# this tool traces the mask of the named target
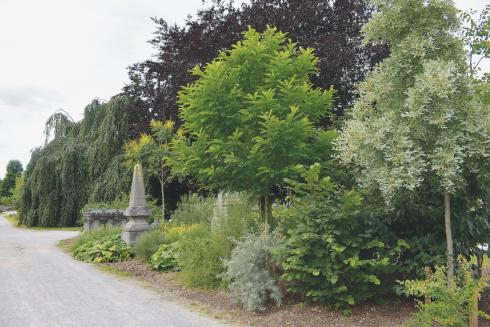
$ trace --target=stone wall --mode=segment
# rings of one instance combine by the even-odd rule
[[[123,226],[127,223],[128,219],[123,215],[123,210],[111,209],[95,209],[83,213],[84,223],[84,231],[88,231],[95,230],[103,226],[112,227]]]

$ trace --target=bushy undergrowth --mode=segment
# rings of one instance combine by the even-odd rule
[[[476,303],[477,297],[487,285],[483,280],[474,278],[470,264],[461,257],[458,260],[458,268],[456,271],[454,284],[449,287],[446,273],[447,269],[443,266],[436,267],[435,272],[428,275],[425,280],[409,280],[400,283],[405,287],[404,293],[410,296],[414,296],[418,298],[417,303],[419,310],[414,316],[406,325],[408,327],[431,327],[435,321],[442,327],[459,327],[468,326],[468,321],[473,310],[477,309]],[[480,315],[488,319],[490,316],[480,313]]]
[[[74,249],[74,257],[78,260],[97,263],[126,261],[134,256],[134,251],[121,239],[120,235],[111,235],[87,242],[81,246]]]
[[[354,191],[342,191],[328,178],[319,179],[317,168],[313,167],[304,173],[307,182],[303,184],[294,183],[293,186],[297,195],[292,206],[286,213],[285,222],[288,228],[283,228],[286,237],[279,253],[280,262],[283,269],[282,279],[288,283],[288,291],[302,295],[309,301],[333,304],[337,308],[348,314],[350,306],[378,296],[382,293],[390,290],[395,285],[385,282],[388,276],[392,276],[395,270],[393,260],[407,244],[401,240],[394,244],[385,244],[381,239],[380,231],[382,230],[375,220],[369,219],[369,213],[362,211],[363,198]]]
[[[180,251],[179,245],[178,241],[173,243],[160,245],[157,251],[150,257],[148,261],[148,265],[151,269],[161,271],[175,271],[179,270],[178,263],[178,259]]]
[[[72,251],[82,246],[87,243],[94,241],[99,240],[107,236],[117,236],[121,234],[122,228],[120,227],[102,227],[92,231],[86,231],[82,232],[78,239],[74,243],[72,247]]]
[[[190,194],[182,197],[182,199],[177,208],[172,215],[172,221],[176,223],[183,224],[209,223],[213,215],[213,209],[215,204],[215,200],[213,197],[207,198],[202,197],[197,194]]]
[[[278,246],[279,241],[275,236],[262,234],[263,235],[248,234],[241,240],[237,242],[226,265],[227,270],[224,276],[229,283],[230,290],[236,301],[249,311],[264,311],[267,300],[272,299],[279,306],[282,302],[282,295],[280,290],[272,273],[275,264],[272,255],[272,251]]]
[[[159,229],[155,229],[140,236],[137,240],[134,246],[134,249],[137,257],[146,261],[159,249],[160,245],[165,243],[165,238],[163,233]]]

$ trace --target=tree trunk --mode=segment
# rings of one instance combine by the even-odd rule
[[[272,217],[272,204],[271,199],[269,195],[262,197],[259,200],[259,206],[261,218],[264,220],[265,232],[269,233],[270,228],[270,224]]]
[[[161,199],[162,203],[161,205],[162,215],[162,219],[161,223],[164,223],[165,221],[165,205],[164,188],[164,184],[163,180],[160,181],[161,187]]]
[[[447,271],[448,285],[450,288],[453,284],[454,278],[454,261],[453,242],[451,226],[450,200],[450,196],[448,192],[444,190],[444,200],[445,222],[445,227],[447,246]]]

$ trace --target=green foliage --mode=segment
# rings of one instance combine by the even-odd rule
[[[105,202],[89,202],[82,207],[81,212],[90,211],[90,210],[99,209],[124,209],[128,207],[129,201],[129,196],[127,194],[120,196],[109,203]]]
[[[181,202],[179,203],[177,208],[174,212],[171,217],[172,221],[179,224],[201,224],[199,223],[209,224],[213,215],[213,210],[215,203],[215,199],[211,198],[206,198],[202,197],[195,193],[185,195],[181,198]]]
[[[404,217],[415,225],[421,224],[428,227],[414,237],[439,249],[437,254],[447,254],[449,275],[451,279],[454,247],[457,252],[465,252],[479,243],[471,235],[483,225],[481,236],[488,238],[490,234],[482,212],[490,198],[480,191],[486,187],[481,177],[489,173],[488,167],[484,163],[490,155],[490,111],[475,89],[474,81],[468,77],[468,64],[465,58],[464,41],[456,35],[461,26],[457,10],[451,0],[372,0],[379,10],[363,28],[366,35],[366,42],[387,42],[390,46],[390,56],[374,69],[359,86],[360,97],[355,103],[338,140],[339,157],[344,164],[351,169],[361,185],[370,193],[380,192],[395,218],[398,213],[411,205],[416,208]],[[444,217],[447,240],[447,252],[440,251],[436,241],[428,240],[432,228],[424,221],[426,217],[433,221],[436,213]],[[464,233],[455,235],[453,244],[451,212],[454,208],[459,213],[458,230]],[[417,199],[418,203],[406,203],[409,197]],[[414,242],[426,252],[430,248]],[[402,230],[397,230],[401,234],[407,234]]]
[[[377,187],[389,202],[399,190],[414,190],[427,183],[440,190],[455,193],[465,184],[465,164],[476,158],[486,158],[490,153],[490,111],[470,96],[472,92],[466,75],[467,67],[464,56],[463,42],[454,35],[459,26],[457,10],[451,1],[374,0],[380,9],[364,27],[367,42],[383,40],[390,44],[391,56],[382,62],[366,79],[360,86],[360,97],[351,112],[351,119],[346,122],[338,143],[343,162],[353,167],[360,182],[364,185]],[[479,167],[471,167],[472,172]]]
[[[183,176],[191,176],[207,187],[214,190],[247,191],[257,196],[268,196],[275,185],[282,184],[284,178],[296,176],[294,168],[296,164],[320,160],[324,152],[311,152],[311,145],[323,132],[314,128],[314,123],[329,115],[333,100],[333,90],[326,91],[312,87],[309,77],[317,72],[317,59],[310,48],[302,49],[286,39],[286,35],[270,27],[261,34],[251,28],[244,33],[244,40],[234,45],[231,50],[221,52],[217,59],[202,68],[197,67],[192,71],[197,81],[182,89],[179,95],[181,115],[184,121],[183,129],[173,143],[173,155],[170,162],[174,173]]]
[[[461,327],[468,326],[468,322],[478,296],[486,288],[486,283],[481,279],[475,279],[470,264],[463,257],[459,257],[459,266],[456,272],[455,280],[455,284],[451,286],[448,285],[446,275],[447,269],[443,266],[437,266],[434,273],[429,274],[426,280],[409,280],[401,282],[405,289],[404,294],[418,298],[417,303],[419,310],[414,316],[406,325],[416,327],[431,327],[436,321],[440,326],[447,327]],[[487,318],[490,317],[481,311],[480,315]],[[431,300],[426,302],[425,299]]]
[[[142,259],[148,261],[152,255],[156,253],[160,246],[165,243],[165,238],[163,233],[159,230],[155,229],[144,234],[139,237],[134,245],[134,249],[137,257]]]
[[[10,160],[7,165],[6,169],[6,173],[3,180],[2,180],[0,192],[0,197],[8,198],[12,196],[12,193],[16,186],[16,179],[22,175],[23,168],[21,163],[17,160]]]
[[[121,234],[122,228],[118,227],[102,227],[92,231],[85,231],[81,233],[81,234],[74,243],[72,247],[72,253],[73,250],[82,246],[88,243],[92,242],[108,237],[113,237],[117,236]]]
[[[23,194],[24,192],[24,177],[21,175],[16,178],[15,184],[15,188],[13,189],[11,198],[13,206],[17,207],[15,208],[20,208]]]
[[[259,235],[249,234],[236,243],[229,260],[225,264],[226,268],[225,279],[230,283],[229,287],[236,301],[249,311],[263,311],[268,300],[271,299],[279,306],[282,302],[282,295],[272,274],[274,263],[272,255],[272,251],[279,246],[279,240],[273,236],[266,234]]]
[[[253,231],[257,231],[263,227],[259,223],[259,214],[256,202],[251,199],[251,197],[243,193],[235,193],[231,194],[224,194],[223,199],[224,207],[220,209],[221,208],[216,207],[211,221],[211,227],[213,234],[222,235],[232,240],[238,240],[247,233]],[[217,203],[215,199],[213,203]]]
[[[178,259],[180,251],[178,241],[173,243],[160,245],[157,251],[150,257],[148,261],[148,265],[151,269],[161,271],[175,271],[179,270],[178,263]]]
[[[462,34],[469,49],[469,64],[470,74],[473,78],[480,68],[479,65],[483,59],[490,58],[490,5],[487,5],[480,13],[478,20],[474,19],[475,12],[464,12],[461,17],[464,23],[465,23],[462,28]]]
[[[387,278],[395,272],[394,262],[401,250],[409,245],[400,240],[394,244],[386,244],[383,238],[385,229],[383,221],[378,221],[376,217],[371,217],[363,198],[355,190],[347,191],[340,188],[327,177],[319,178],[320,165],[316,164],[302,173],[305,183],[291,182],[295,195],[291,208],[284,212],[283,222],[280,228],[285,237],[283,245],[278,253],[283,272],[282,279],[289,283],[289,291],[300,294],[310,301],[333,304],[337,308],[349,312],[348,307],[366,300],[377,297],[381,292],[388,292],[392,286]]]
[[[75,248],[73,252],[75,259],[83,261],[96,263],[113,262],[118,262],[131,259],[134,255],[132,248],[128,247],[126,243],[122,240],[120,235],[114,235],[110,236],[105,236],[99,239],[93,240]]]
[[[202,227],[192,229],[182,235],[179,241],[180,253],[177,259],[178,265],[182,270],[183,281],[190,286],[208,289],[219,287],[222,283],[220,277],[224,270],[223,260],[227,259],[231,253],[232,247],[231,241],[220,235],[212,234],[208,227],[200,225]]]
[[[130,183],[130,173],[126,170],[121,169],[122,155],[122,147],[128,134],[127,128],[128,122],[126,110],[133,105],[133,100],[123,96],[116,96],[107,103],[101,103],[95,100],[85,109],[83,121],[76,123],[64,119],[62,124],[57,124],[60,119],[48,120],[47,125],[54,124],[55,132],[55,138],[42,148],[37,149],[33,152],[25,173],[25,187],[22,199],[21,214],[21,224],[28,226],[74,226],[80,224],[80,210],[87,202],[110,202],[128,192]]]
[[[154,177],[158,179],[161,190],[162,212],[162,219],[164,218],[165,212],[165,202],[164,191],[165,185],[171,180],[170,168],[168,164],[168,160],[171,154],[170,147],[170,143],[174,137],[174,122],[170,120],[165,122],[154,120],[150,123],[151,131],[151,135],[146,134],[142,134],[138,140],[132,140],[124,145],[126,164],[133,166],[138,163],[141,163],[144,170],[146,178]]]
[[[167,244],[173,243],[179,241],[184,235],[188,234],[197,235],[195,234],[201,235],[205,235],[209,232],[209,227],[204,224],[196,224],[184,225],[169,223],[164,224],[160,225],[160,230],[162,230],[164,234],[165,242]]]

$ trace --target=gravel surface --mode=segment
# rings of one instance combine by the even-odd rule
[[[142,326],[188,327],[197,326],[224,326],[224,325],[167,299],[163,295],[141,287],[138,283],[102,272],[92,265],[76,261],[56,247],[60,240],[75,237],[78,232],[62,231],[34,231],[15,228],[0,215],[0,327],[23,327],[28,326],[45,327],[91,326],[89,327]]]

